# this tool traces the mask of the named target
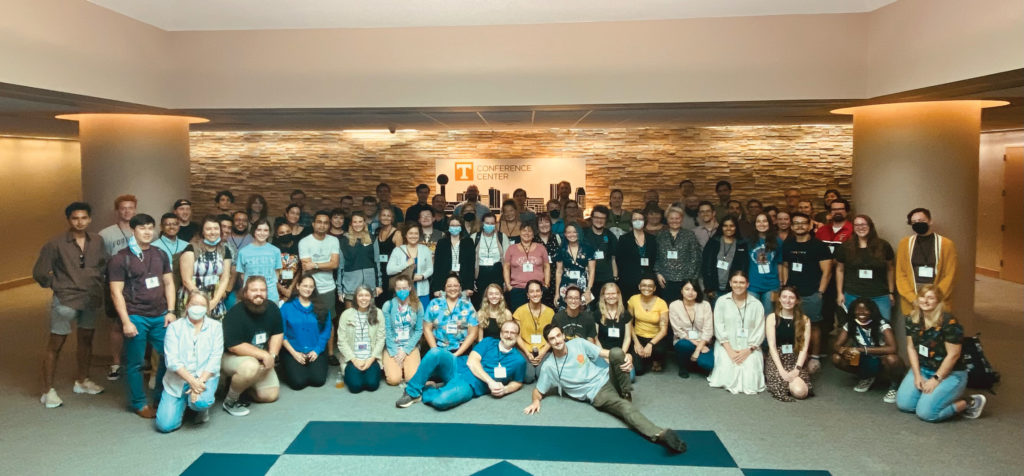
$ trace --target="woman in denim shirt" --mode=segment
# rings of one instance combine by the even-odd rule
[[[420,353],[418,345],[422,336],[424,312],[419,300],[411,295],[411,281],[403,276],[395,279],[395,297],[385,303],[382,309],[386,327],[384,353],[382,357],[383,368],[387,384],[393,386],[407,381],[415,374],[420,362]]]

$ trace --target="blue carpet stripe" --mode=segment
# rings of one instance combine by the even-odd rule
[[[224,475],[241,476],[264,476],[278,459],[280,455],[254,454],[204,453],[181,474],[185,476],[220,476]]]
[[[292,455],[346,455],[471,458],[510,460],[569,461],[604,463],[720,467],[738,467],[714,431],[681,431],[680,436],[687,442],[688,451],[681,455],[671,455],[662,447],[625,428],[602,428],[391,422],[329,422],[315,421],[308,423],[284,454]],[[501,441],[494,445],[469,445],[454,443],[470,441]]]
[[[502,461],[498,463],[473,474],[470,476],[532,476],[532,474],[522,469],[507,461]]]

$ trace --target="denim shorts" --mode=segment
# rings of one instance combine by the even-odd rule
[[[810,295],[801,297],[801,307],[804,313],[812,323],[822,322],[822,295],[820,292],[816,292]]]
[[[72,331],[71,321],[76,322],[77,328],[90,330],[95,329],[95,325],[97,316],[97,309],[77,310],[61,304],[56,296],[53,296],[51,305],[50,326],[50,333],[58,335],[69,335]]]

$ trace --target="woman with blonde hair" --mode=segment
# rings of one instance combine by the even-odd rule
[[[810,395],[812,386],[808,371],[803,365],[807,362],[811,328],[809,318],[801,311],[799,294],[795,286],[784,286],[774,300],[774,312],[766,316],[765,333],[768,346],[764,360],[772,361],[765,364],[766,387],[775,399],[789,403],[795,399],[803,399]]]
[[[911,369],[903,380],[897,392],[896,402],[899,409],[905,412],[915,412],[920,419],[930,422],[939,422],[960,414],[972,419],[979,417],[986,403],[986,396],[979,394],[972,395],[970,399],[959,399],[967,384],[967,373],[962,355],[963,328],[952,314],[944,311],[942,304],[944,295],[936,285],[926,285],[919,288],[913,310],[906,322],[908,357]]]
[[[500,284],[492,283],[485,288],[480,308],[477,312],[477,320],[480,331],[479,336],[479,340],[489,337],[499,338],[500,334],[500,328],[505,321],[512,319],[512,312],[507,308]]]
[[[373,290],[374,297],[379,296],[383,293],[382,273],[377,264],[381,256],[379,244],[373,238],[369,232],[365,215],[358,211],[353,213],[349,221],[347,233],[339,239],[340,243],[340,261],[337,274],[337,286],[339,290],[339,300],[344,302],[347,309],[353,306],[354,295],[355,289],[362,284]]]

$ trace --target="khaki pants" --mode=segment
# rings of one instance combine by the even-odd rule
[[[630,394],[632,390],[629,372],[624,372],[619,368],[624,362],[624,354],[620,348],[613,348],[609,354],[609,380],[599,391],[591,404],[599,410],[615,416],[623,421],[631,428],[653,441],[663,429],[657,426],[650,421],[627,400],[622,396]]]
[[[387,384],[393,386],[397,385],[403,381],[409,381],[415,373],[419,366],[421,360],[419,348],[415,348],[411,353],[406,355],[403,365],[400,367],[394,357],[390,355],[386,348],[383,352],[382,362],[385,378]]]

